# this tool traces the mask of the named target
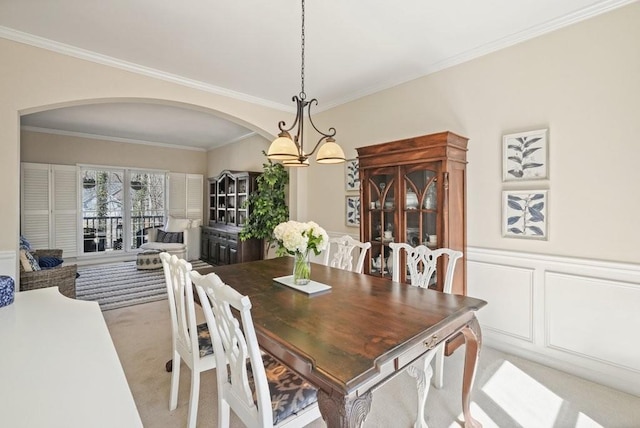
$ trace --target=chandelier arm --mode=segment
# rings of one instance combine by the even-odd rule
[[[320,133],[324,136],[320,137],[320,138],[315,145],[312,151],[307,154],[307,158],[308,157],[312,156],[321,144],[324,141],[331,136]]]
[[[310,124],[311,124],[314,129],[325,138],[335,137],[336,133],[336,129],[332,127],[328,129],[328,133],[325,133],[319,130],[315,125],[311,117],[311,107],[313,103],[317,104],[319,102],[315,98],[308,102],[308,106],[307,110]]]
[[[301,116],[301,108],[300,106],[302,102],[298,96],[293,96],[292,101],[296,102],[296,116],[292,124],[289,128],[285,128],[286,126],[286,121],[281,121],[277,124],[280,131],[285,133],[290,136],[290,132],[297,124],[300,120]]]

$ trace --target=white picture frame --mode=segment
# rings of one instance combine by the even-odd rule
[[[355,196],[349,195],[345,197],[345,216],[346,226],[353,227],[359,227],[360,223],[360,196]]]
[[[502,193],[503,206],[502,213],[502,233],[504,237],[548,240],[548,190],[504,190]]]
[[[539,180],[548,179],[549,164],[548,147],[548,129],[541,129],[537,130],[503,135],[503,182],[514,181]]]
[[[345,191],[359,191],[360,187],[359,170],[359,163],[358,159],[349,159],[345,161]]]

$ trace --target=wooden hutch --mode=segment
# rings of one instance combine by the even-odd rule
[[[201,259],[213,265],[225,265],[258,260],[262,258],[262,242],[255,239],[241,241],[238,236],[250,214],[250,210],[244,204],[250,194],[257,190],[256,178],[261,174],[257,172],[224,170],[216,177],[208,178],[208,225],[202,228]]]
[[[364,242],[371,242],[372,246],[365,263],[365,273],[390,278],[392,273],[390,242],[405,242],[413,246],[423,243],[431,248],[445,247],[466,252],[465,192],[466,188],[466,156],[468,139],[449,132],[443,132],[418,137],[358,148],[361,203],[360,239]],[[452,293],[466,295],[466,256],[457,262]],[[442,278],[438,278],[432,288],[442,290]],[[408,282],[407,273],[403,268],[400,281]]]

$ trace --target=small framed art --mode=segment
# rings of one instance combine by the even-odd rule
[[[503,181],[519,181],[543,179],[548,179],[548,129],[539,130],[503,135]]]
[[[547,190],[507,190],[503,192],[503,203],[502,228],[504,237],[527,238],[547,240],[548,206]]]
[[[356,191],[360,189],[359,168],[359,164],[358,159],[350,159],[345,161],[345,191]]]
[[[360,196],[345,196],[346,221],[346,226],[356,227],[360,225]]]

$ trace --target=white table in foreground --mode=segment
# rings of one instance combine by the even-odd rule
[[[50,428],[111,427],[126,428],[143,426],[102,314],[97,303],[75,300],[62,296],[55,287],[16,293],[15,303],[0,309],[0,425],[15,428],[45,427]]]

